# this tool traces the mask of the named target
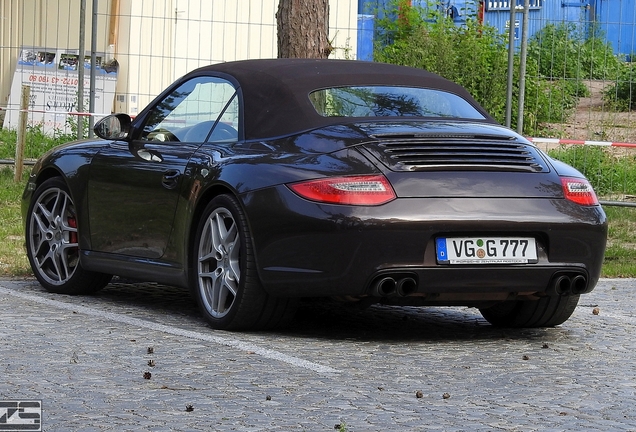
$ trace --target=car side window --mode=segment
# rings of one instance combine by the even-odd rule
[[[229,81],[215,77],[197,77],[182,84],[157,104],[150,113],[143,127],[141,139],[149,141],[202,143],[207,141],[224,142],[233,142],[238,140],[239,114],[238,109],[239,105],[236,89]]]

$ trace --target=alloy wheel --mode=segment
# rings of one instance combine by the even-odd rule
[[[198,274],[199,288],[203,305],[209,314],[215,318],[223,318],[231,309],[236,300],[241,276],[239,263],[240,243],[239,229],[230,211],[220,206],[211,212],[205,224],[199,241],[198,256]]]
[[[29,244],[35,269],[42,278],[52,285],[64,285],[73,275],[78,265],[78,246],[77,223],[74,205],[68,193],[59,188],[49,188],[39,195],[34,205],[29,219],[30,229]]]

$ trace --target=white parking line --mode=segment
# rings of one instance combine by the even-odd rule
[[[83,314],[93,317],[98,317],[117,322],[170,334],[204,341],[222,345],[244,351],[248,351],[268,359],[276,360],[297,367],[323,374],[341,373],[335,369],[269,349],[263,348],[256,345],[233,338],[223,337],[186,330],[171,326],[155,323],[140,319],[79,305],[49,299],[7,288],[0,286],[0,294],[9,295],[23,299],[28,301]]]

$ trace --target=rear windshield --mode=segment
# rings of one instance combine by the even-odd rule
[[[314,107],[321,116],[328,117],[396,117],[406,116],[427,117],[443,117],[473,119],[485,119],[485,117],[468,102],[455,94],[433,89],[391,86],[354,86],[348,87],[327,88],[312,92],[309,96]]]

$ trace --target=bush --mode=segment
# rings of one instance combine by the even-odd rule
[[[630,110],[636,99],[633,93],[631,67],[626,66],[619,56],[614,55],[613,49],[610,43],[606,41],[601,31],[594,27],[587,35],[579,31],[573,23],[562,23],[557,25],[553,24],[548,24],[531,38],[528,45],[528,59],[532,58],[539,66],[538,72],[539,76],[554,82],[566,105],[571,107],[578,97],[590,95],[583,81],[585,79],[615,80],[616,84],[607,90],[604,95],[604,99],[609,105],[621,110]]]
[[[543,77],[550,79],[563,79],[575,82],[572,88],[577,90],[580,96],[581,79],[605,79],[614,80],[619,74],[623,66],[621,59],[614,54],[611,44],[605,40],[603,33],[594,27],[587,35],[578,30],[574,23],[561,23],[557,25],[549,23],[534,35],[528,42],[528,57],[533,59],[539,64],[539,74]]]
[[[528,57],[526,68],[524,123],[524,132],[531,134],[540,133],[543,123],[558,123],[567,121],[576,104],[576,92],[570,81],[547,79],[539,76],[538,65],[534,59]],[[515,58],[515,94],[518,94],[518,76],[516,75],[518,58]],[[517,100],[513,100],[513,112],[517,113]]]
[[[610,106],[620,111],[630,111],[636,107],[636,73],[633,64],[627,64],[621,71],[614,84],[608,87],[603,94],[604,101]]]
[[[502,35],[493,27],[478,23],[474,16],[469,16],[464,26],[458,26],[433,5],[423,8],[410,6],[410,2],[403,0],[394,0],[388,7],[383,18],[376,22],[377,30],[375,60],[426,69],[464,86],[482,106],[500,123],[505,122],[506,82],[508,59],[507,35]],[[528,57],[526,71],[524,123],[524,134],[536,134],[543,123],[561,121],[567,118],[576,101],[576,95],[579,91],[566,81],[557,81],[540,77],[540,64],[534,57]],[[514,95],[518,95],[519,72],[519,60],[518,55],[515,59]],[[512,112],[517,113],[518,100],[514,99]],[[517,119],[515,114],[512,120],[512,127],[516,127]]]
[[[506,76],[507,64],[507,49],[504,38],[493,28],[479,25],[474,19],[469,18],[465,26],[459,27],[432,6],[426,9],[410,5],[406,0],[399,0],[391,3],[386,13],[386,18],[378,20],[375,27],[379,29],[379,36],[376,40],[375,61],[398,64],[425,69],[438,74],[463,86],[496,118],[501,118],[504,113],[506,89],[506,80],[501,78]]]
[[[502,124],[505,119],[506,83],[508,56],[507,35],[498,34],[495,28],[478,23],[475,16],[468,16],[465,25],[458,26],[432,2],[426,7],[412,6],[409,0],[392,0],[376,24],[375,60],[425,69],[438,74],[465,87],[482,106]],[[590,95],[583,79],[617,79],[617,86],[608,92],[608,98],[613,98],[617,106],[630,108],[636,100],[632,86],[631,69],[627,69],[597,28],[593,28],[588,34],[584,34],[572,23],[547,24],[529,40],[526,67],[524,121],[523,132],[530,135],[541,133],[542,124],[567,121],[579,97]],[[518,69],[519,57],[515,55],[513,95],[518,95]],[[514,98],[512,112],[517,113],[518,101]],[[513,116],[512,127],[516,127],[517,117]]]

